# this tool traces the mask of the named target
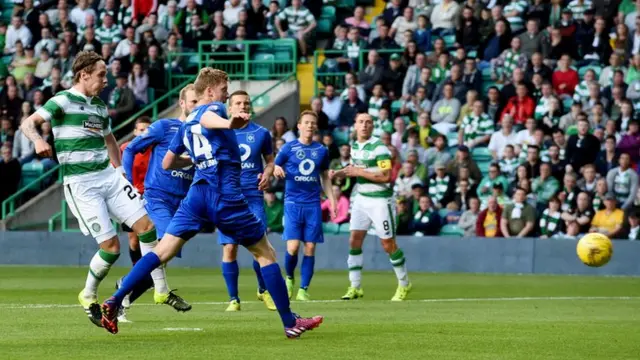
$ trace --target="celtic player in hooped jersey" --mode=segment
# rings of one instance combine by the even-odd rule
[[[377,138],[372,136],[373,128],[373,120],[369,114],[359,114],[355,120],[355,127],[357,139],[352,145],[351,154],[352,164],[341,170],[332,172],[331,176],[356,178],[357,183],[351,212],[350,231],[350,249],[348,259],[350,286],[342,299],[347,300],[356,299],[365,295],[361,286],[361,275],[363,264],[362,246],[368,230],[372,226],[380,239],[384,250],[390,257],[390,261],[396,274],[399,284],[391,301],[400,301],[405,300],[411,288],[405,263],[405,258],[401,249],[397,246],[395,238],[395,205],[391,183],[391,154],[387,147]]]
[[[65,198],[85,235],[92,235],[99,245],[99,249],[90,262],[90,267],[85,286],[78,296],[79,301],[91,321],[101,327],[101,313],[97,298],[97,288],[120,255],[120,246],[116,231],[110,222],[112,217],[125,224],[138,234],[140,241],[151,250],[157,242],[155,229],[144,208],[142,200],[135,188],[123,176],[119,147],[111,131],[107,106],[97,97],[106,85],[106,64],[96,52],[79,52],[73,62],[74,86],[68,90],[58,93],[34,114],[25,120],[21,127],[22,131],[35,145],[35,150],[40,156],[47,157],[52,155],[52,149],[38,133],[36,127],[47,121],[51,123],[55,140],[54,145],[63,176]],[[184,301],[169,291],[166,282],[163,268],[159,268],[153,276],[156,295],[156,301],[169,304],[180,310],[174,304],[184,304]]]

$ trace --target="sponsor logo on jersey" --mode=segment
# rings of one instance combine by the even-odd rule
[[[171,173],[171,176],[187,180],[193,180],[193,176],[192,174],[177,170],[173,170]]]
[[[90,115],[84,122],[83,124],[84,128],[89,129],[95,131],[101,131],[103,128],[103,123],[102,119],[96,116]]]
[[[314,150],[314,151],[311,152],[311,158],[316,159],[318,156],[318,152]]]
[[[309,159],[305,159],[299,163],[298,168],[300,175],[294,177],[294,181],[305,182],[317,182],[318,180],[315,176],[310,176],[315,169],[315,163]]]
[[[246,137],[247,142],[250,143],[254,143],[255,141],[255,135],[253,134],[248,134]]]
[[[256,167],[255,164],[256,163],[251,163],[243,162],[241,166],[242,169],[254,169]]]
[[[215,159],[210,159],[208,160],[207,160],[197,164],[197,169],[202,170],[206,169],[207,168],[212,167],[217,165],[217,160]]]
[[[300,150],[296,151],[296,159],[297,157],[300,161],[301,160],[305,159],[306,155],[304,151],[305,150]]]

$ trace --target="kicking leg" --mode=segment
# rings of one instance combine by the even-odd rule
[[[92,258],[89,265],[89,270],[84,288],[77,297],[84,309],[91,322],[98,326],[101,326],[99,319],[101,318],[100,307],[97,301],[97,290],[100,283],[107,275],[111,267],[120,256],[120,246],[118,237],[115,236],[100,243],[100,248]]]
[[[311,318],[301,318],[294,314],[291,310],[285,282],[282,276],[280,268],[276,261],[276,255],[275,251],[264,235],[263,238],[257,243],[248,247],[248,249],[252,254],[261,267],[261,271],[267,288],[273,299],[284,326],[286,336],[292,338],[297,338],[304,332],[318,327],[322,323],[323,318],[319,316]]]
[[[400,301],[405,300],[412,287],[409,281],[403,251],[398,247],[394,238],[389,239],[382,239],[381,242],[386,253],[389,254],[390,260],[398,280],[398,286],[396,292],[391,300],[394,301]]]
[[[301,266],[301,281],[300,288],[296,297],[296,300],[303,301],[307,301],[311,299],[307,291],[314,273],[315,257],[315,252],[316,244],[312,242],[304,242],[304,255]]]
[[[235,244],[223,244],[222,273],[227,289],[230,301],[229,305],[226,310],[227,311],[231,312],[240,310],[240,300],[238,294],[238,287],[239,267],[237,261],[237,256],[238,246]]]
[[[295,284],[295,278],[294,273],[297,266],[298,260],[298,251],[300,244],[300,240],[287,240],[287,251],[285,257],[285,262],[286,282],[289,298],[291,298],[293,293],[293,289]]]
[[[350,236],[350,241],[349,239],[350,248],[347,263],[348,262],[350,286],[346,294],[341,298],[344,300],[350,300],[365,296],[361,286],[361,282],[363,262],[362,246],[367,232],[363,230],[352,230]]]

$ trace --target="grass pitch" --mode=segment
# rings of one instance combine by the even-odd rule
[[[84,284],[86,268],[28,267],[0,267],[0,359],[155,359],[408,359],[559,359],[640,359],[640,279],[619,277],[542,276],[444,274],[410,274],[414,286],[410,302],[389,303],[395,289],[395,278],[391,269],[385,273],[363,272],[365,299],[348,302],[337,300],[345,291],[348,284],[346,272],[317,272],[309,290],[315,302],[291,304],[294,310],[304,315],[323,314],[325,319],[324,325],[295,341],[285,339],[279,317],[255,300],[255,280],[251,271],[243,270],[240,277],[241,313],[225,313],[226,290],[220,272],[209,269],[169,269],[169,284],[195,306],[191,312],[180,315],[165,305],[151,305],[152,293],[145,294],[129,313],[132,324],[121,324],[119,334],[114,336],[90,323],[76,301],[77,294]],[[100,294],[101,300],[111,294],[115,279],[126,272],[126,268],[116,268],[102,284]]]

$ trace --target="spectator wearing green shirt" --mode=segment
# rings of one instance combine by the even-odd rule
[[[558,180],[552,176],[552,171],[550,163],[542,163],[540,166],[540,175],[532,181],[532,191],[535,195],[538,209],[545,209],[550,199],[555,196],[560,189],[560,185]]]
[[[501,173],[499,165],[495,163],[490,165],[488,175],[484,176],[478,186],[477,192],[481,202],[485,202],[488,197],[492,195],[493,191],[493,186],[496,184],[501,184],[503,189],[506,189],[508,186],[508,181]]]
[[[265,191],[264,195],[265,205],[265,210],[267,221],[267,232],[269,233],[273,232],[280,233],[283,231],[283,225],[284,207],[282,201],[277,199],[274,192],[269,191]]]

